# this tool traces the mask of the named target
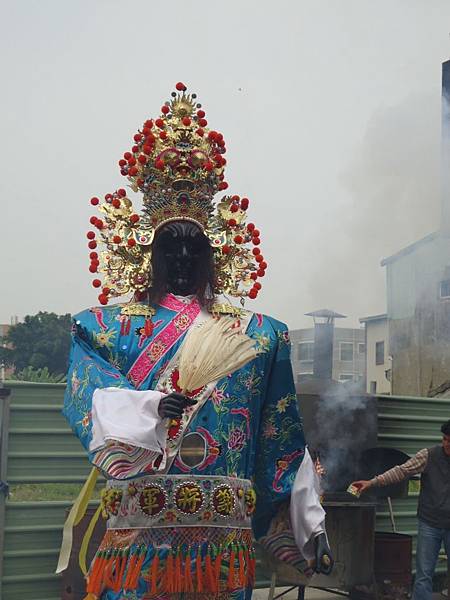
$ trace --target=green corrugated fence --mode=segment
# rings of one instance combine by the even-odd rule
[[[378,445],[384,447],[394,447],[410,455],[415,454],[418,450],[441,443],[442,438],[440,427],[442,423],[450,418],[450,399],[425,398],[393,396],[378,396]],[[416,545],[417,523],[416,513],[418,493],[410,493],[408,498],[392,500],[397,532],[413,535],[413,555],[415,556]],[[376,526],[379,531],[392,531],[387,505],[382,505],[377,512]],[[446,573],[446,563],[442,550],[437,571],[441,573]]]
[[[11,382],[10,413],[9,427],[2,426],[4,448],[6,428],[8,430],[7,461],[3,456],[0,479],[5,480],[12,486],[27,484],[58,484],[55,489],[63,488],[63,484],[81,484],[88,475],[90,467],[78,441],[71,432],[61,414],[64,384],[42,384]],[[0,543],[0,583],[3,600],[58,600],[61,596],[61,580],[54,573],[58,555],[65,512],[70,505],[70,501],[45,500],[38,498],[31,501],[19,501],[13,496],[7,500],[0,493],[0,531],[4,530],[3,549]],[[438,443],[441,438],[439,431],[440,424],[450,417],[450,400],[379,396],[379,445],[397,448],[411,454],[422,448]],[[398,532],[416,534],[416,495],[405,499],[393,501]],[[383,509],[377,513],[377,526],[379,530],[390,530],[391,526],[387,509]]]
[[[45,484],[80,484],[85,480],[90,469],[89,465],[78,441],[72,433],[61,414],[65,384],[39,384],[14,382],[7,385],[11,388],[6,476],[2,475],[14,491],[17,485],[38,484],[31,489],[34,501],[17,502],[13,494],[6,502],[0,514],[0,526],[4,525],[4,538],[1,583],[2,599],[7,600],[56,600],[61,598],[61,577],[54,574],[56,566],[66,509],[71,506],[71,501],[42,501],[39,496],[41,491],[47,491]]]

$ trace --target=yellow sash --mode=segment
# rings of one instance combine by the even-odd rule
[[[68,567],[73,541],[73,528],[80,523],[86,512],[87,506],[91,498],[99,473],[95,466],[91,471],[72,507],[65,522],[63,530],[63,537],[56,573],[60,573]],[[80,567],[82,559],[80,551]],[[85,563],[85,554],[84,556],[84,565]],[[91,527],[92,523],[88,526]]]

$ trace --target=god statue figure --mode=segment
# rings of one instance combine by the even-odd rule
[[[90,201],[100,214],[91,217],[92,231],[87,232],[92,283],[99,292],[99,305],[81,312],[73,318],[73,339],[64,414],[82,444],[95,470],[87,487],[92,488],[97,472],[107,479],[99,510],[107,520],[107,531],[86,573],[87,599],[114,600],[168,598],[249,598],[255,579],[255,540],[273,557],[292,564],[307,576],[314,572],[330,573],[333,562],[325,531],[314,466],[305,443],[292,374],[287,326],[274,318],[245,309],[245,300],[257,298],[267,266],[260,249],[260,232],[247,218],[249,199],[225,192],[228,186],[224,179],[226,144],[222,134],[209,128],[203,108],[180,82],[156,119],[148,119],[134,136],[133,147],[119,161],[120,173],[129,180],[129,190],[121,189]],[[191,390],[182,384],[181,361],[185,344],[193,334],[187,363],[200,372],[226,373]],[[255,349],[251,359],[238,365],[238,353],[225,356],[228,336],[238,335]],[[129,192],[142,193],[142,211],[134,210]],[[67,543],[61,554],[59,571],[67,566]],[[201,327],[210,323],[210,334],[202,336]],[[213,332],[221,322],[226,335]],[[109,304],[110,299],[121,297],[127,301]],[[233,306],[230,297],[241,300]]]

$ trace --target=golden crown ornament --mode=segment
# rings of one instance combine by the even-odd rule
[[[141,214],[137,214],[124,188],[106,195],[102,203],[96,196],[89,201],[102,213],[100,217],[92,216],[89,221],[98,231],[88,231],[87,235],[90,252],[90,273],[103,275],[103,282],[96,277],[91,284],[101,292],[98,297],[100,303],[106,305],[110,299],[133,293],[137,297],[151,286],[151,248],[156,231],[168,222],[184,220],[196,223],[209,239],[213,249],[217,276],[215,292],[241,298],[256,298],[261,287],[258,279],[264,276],[267,265],[260,251],[260,234],[253,223],[246,223],[249,199],[226,195],[216,204],[213,199],[216,194],[228,188],[224,175],[226,146],[222,134],[207,128],[206,115],[194,94],[188,94],[185,84],[177,83],[170,100],[162,106],[160,118],[146,120],[142,128],[134,136],[134,145],[119,161],[120,173],[129,179],[131,191],[143,193],[143,208]]]

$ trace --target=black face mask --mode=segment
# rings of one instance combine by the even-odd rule
[[[209,259],[211,251],[208,240],[199,227],[193,223],[180,221],[170,223],[162,227],[155,240],[153,247],[153,253],[159,264],[159,268],[165,272],[157,275],[163,275],[166,280],[166,290],[176,295],[187,296],[198,292],[200,274],[204,271],[205,261]]]

